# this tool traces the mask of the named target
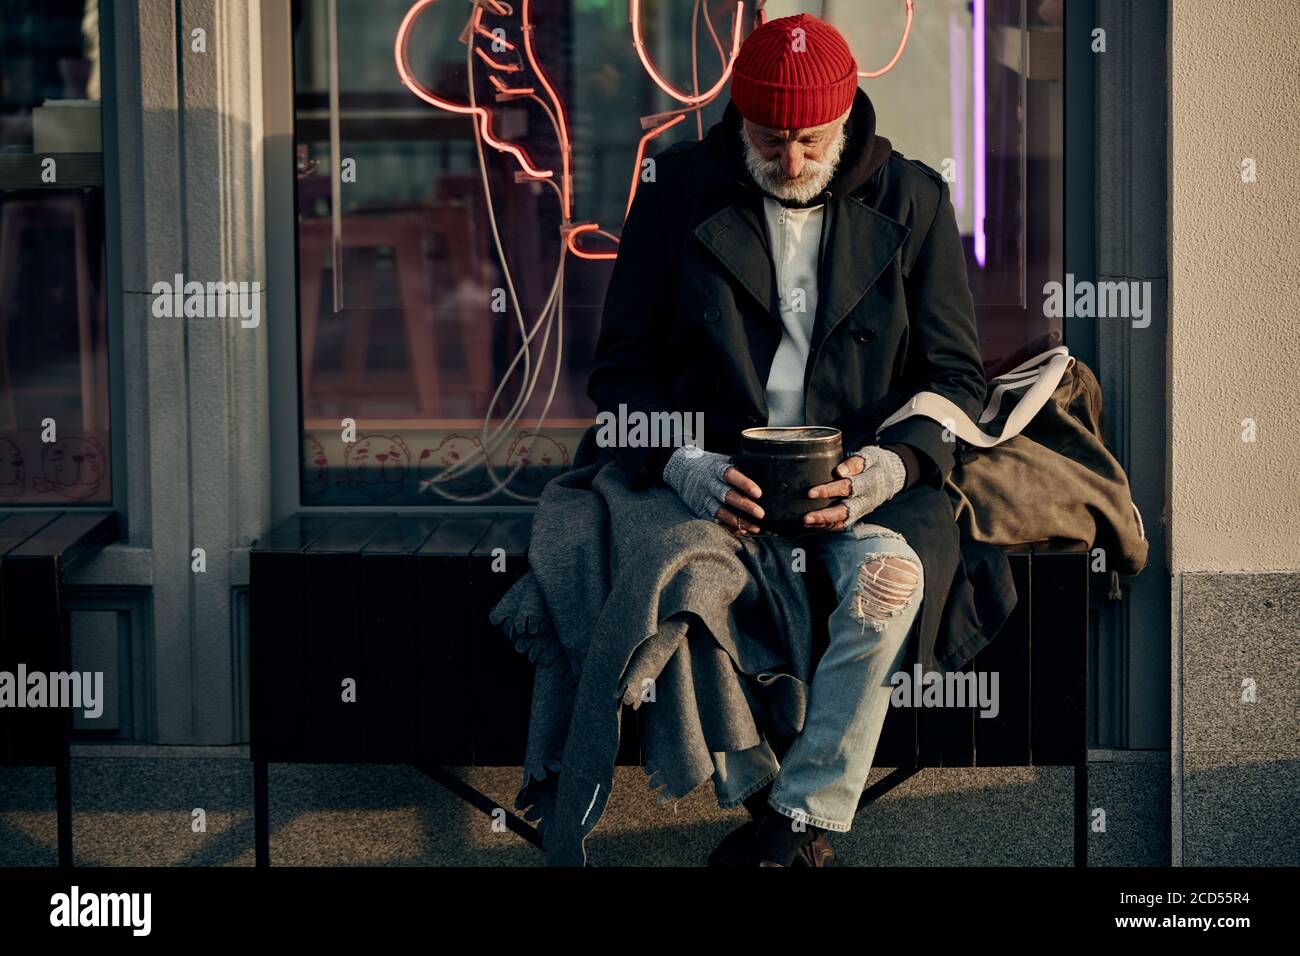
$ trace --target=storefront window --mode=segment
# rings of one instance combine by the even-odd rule
[[[100,504],[110,503],[108,379],[107,368],[98,9],[96,0],[8,0],[0,5],[0,506]]]
[[[585,392],[611,264],[640,154],[698,137],[722,116],[727,86],[700,111],[671,116],[687,99],[707,94],[723,77],[737,27],[741,38],[754,28],[754,6],[716,0],[494,0],[475,5],[427,0],[304,0],[294,5],[300,350],[303,420],[301,500],[304,505],[530,504],[549,478],[569,467],[577,441],[596,413]],[[1060,336],[1030,294],[1060,254],[1060,82],[1026,79],[1009,51],[1028,26],[1059,29],[1059,2],[1029,13],[1021,0],[935,0],[918,5],[910,19],[904,0],[830,4],[829,17],[845,34],[865,72],[888,64],[906,30],[909,42],[892,70],[862,82],[877,107],[879,130],[903,153],[947,173],[966,242],[987,367],[992,375]],[[769,2],[768,18],[795,13],[805,4]]]

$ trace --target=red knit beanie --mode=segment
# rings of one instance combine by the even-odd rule
[[[741,115],[758,125],[780,129],[800,129],[820,126],[837,118],[850,109],[857,89],[857,64],[846,42],[835,27],[813,15],[803,13],[769,21],[753,31],[743,43],[735,61],[731,83],[731,97]]]

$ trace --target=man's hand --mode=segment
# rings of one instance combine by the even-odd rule
[[[663,476],[665,483],[672,487],[691,511],[700,518],[712,520],[729,527],[737,534],[756,533],[761,528],[753,519],[762,519],[765,513],[755,500],[762,495],[759,486],[736,468],[731,457],[688,446],[675,450],[664,467]]]
[[[808,492],[808,498],[837,498],[841,500],[827,507],[808,513],[804,518],[804,526],[831,531],[842,531],[898,493],[903,487],[906,480],[906,467],[900,457],[893,452],[878,446],[867,446],[853,453],[835,468],[835,474],[842,477],[834,481],[814,486]]]

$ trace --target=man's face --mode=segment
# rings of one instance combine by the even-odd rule
[[[818,195],[829,184],[843,151],[846,139],[845,132],[847,113],[828,124],[813,128],[780,130],[753,124],[747,119],[743,121],[742,134],[746,165],[756,182],[766,191],[777,197],[805,202]]]

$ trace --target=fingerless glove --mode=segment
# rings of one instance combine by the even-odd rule
[[[852,453],[864,459],[865,469],[850,479],[852,489],[850,495],[840,499],[848,508],[846,527],[873,511],[904,488],[907,477],[907,470],[902,458],[894,452],[879,446],[866,446]]]
[[[732,487],[722,477],[730,466],[734,463],[732,457],[695,448],[692,455],[687,453],[693,449],[681,446],[671,456],[664,467],[663,476],[664,482],[676,492],[692,513],[701,518],[713,520],[720,508],[724,506],[726,492]]]

